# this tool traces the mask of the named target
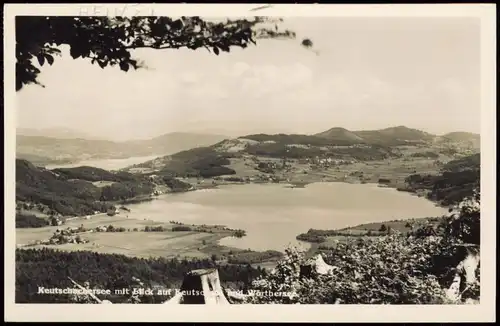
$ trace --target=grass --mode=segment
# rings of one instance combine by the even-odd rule
[[[172,224],[128,218],[122,215],[110,217],[104,214],[100,214],[88,219],[76,218],[59,227],[53,226],[41,228],[16,229],[16,245],[28,244],[38,240],[48,240],[56,230],[69,227],[74,228],[82,225],[86,228],[94,228],[101,226],[113,225],[115,227],[123,227],[130,230],[130,232],[111,233],[101,232],[83,233],[82,237],[90,241],[85,244],[69,244],[46,246],[68,251],[87,250],[104,253],[116,253],[139,257],[159,256],[164,257],[173,257],[177,256],[188,257],[210,257],[211,252],[199,250],[208,244],[217,244],[218,240],[229,235],[229,231],[215,229],[214,233],[168,231],[164,232],[134,232],[134,228],[142,229],[146,226],[164,226],[169,229],[176,225]]]

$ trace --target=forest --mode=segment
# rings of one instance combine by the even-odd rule
[[[397,189],[399,190],[413,192],[425,191],[428,199],[439,203],[444,206],[448,206],[459,203],[464,198],[472,195],[474,190],[480,183],[480,154],[474,154],[458,159],[453,160],[445,164],[437,174],[413,174],[408,176],[405,180],[405,186]]]
[[[65,303],[72,302],[69,295],[38,294],[38,287],[53,288],[74,288],[68,276],[80,284],[89,283],[91,288],[102,289],[119,290],[134,284],[134,279],[138,278],[144,282],[144,288],[153,288],[158,287],[174,289],[179,288],[185,274],[194,269],[215,267],[215,262],[209,258],[200,260],[153,258],[148,259],[134,258],[116,254],[101,254],[88,251],[66,252],[46,248],[42,249],[16,249],[16,303]],[[222,265],[217,267],[223,286],[227,286],[237,289],[247,286],[251,280],[265,273],[261,268],[253,268],[246,264],[244,265]],[[162,296],[145,296],[140,299],[144,303],[161,303],[169,297]],[[127,301],[129,297],[122,295],[112,295],[108,297],[98,296],[116,303]]]
[[[274,273],[260,277],[252,282],[252,289],[260,291],[290,291],[296,295],[281,298],[260,296],[250,298],[248,302],[256,304],[332,304],[336,303],[345,304],[462,304],[470,301],[478,303],[480,298],[480,265],[479,261],[480,243],[480,194],[477,188],[470,197],[465,198],[435,225],[421,225],[418,232],[406,233],[395,232],[389,235],[374,237],[354,238],[345,242],[339,242],[335,247],[319,248],[325,262],[333,267],[333,272],[323,275],[315,273],[305,278],[301,272],[301,267],[308,262],[304,253],[294,248],[288,248],[285,259],[279,261]],[[462,281],[459,286],[458,294],[451,296],[447,290],[454,281],[458,272]],[[466,256],[472,272],[466,277],[467,268],[462,265]]]
[[[106,212],[109,208],[114,206],[114,202],[128,200],[153,194],[156,184],[169,186],[173,191],[184,191],[189,189],[190,185],[174,178],[166,176],[153,182],[148,176],[136,175],[125,172],[112,172],[92,167],[81,167],[50,170],[37,167],[25,160],[16,159],[16,202],[41,204],[45,205],[48,215],[60,214],[67,216],[74,216],[89,215],[95,212]],[[106,181],[111,183],[99,188],[91,182]]]

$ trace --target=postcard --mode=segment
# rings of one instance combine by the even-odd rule
[[[7,4],[4,18],[5,276],[6,319],[12,321],[262,321],[374,322],[407,321],[493,321],[495,317],[495,133],[495,6],[486,4],[401,5],[179,4]]]

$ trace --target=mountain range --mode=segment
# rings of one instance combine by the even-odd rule
[[[134,157],[157,155],[166,155],[196,147],[212,145],[228,137],[221,135],[195,133],[184,133],[178,132],[165,134],[151,139],[141,140],[135,140],[120,142],[105,140],[75,137],[76,134],[66,133],[62,136],[59,132],[59,137],[53,137],[38,135],[31,133],[24,135],[19,132],[16,138],[16,157],[28,160],[33,163],[40,165],[51,164],[60,164],[69,163],[92,159],[116,159]]]
[[[310,135],[300,134],[255,134],[234,138],[216,134],[185,132],[175,132],[144,140],[133,140],[120,142],[87,138],[83,134],[69,130],[56,129],[48,130],[38,130],[18,129],[16,152],[16,157],[28,160],[38,165],[71,163],[92,159],[105,159],[137,157],[158,155],[163,156],[185,151],[194,148],[217,145],[221,148],[221,142],[226,141],[225,147],[231,147],[235,141],[245,143],[245,147],[250,154],[269,154],[279,157],[284,145],[295,147],[294,152],[299,147],[344,146],[361,145],[378,146],[377,154],[373,149],[368,155],[378,157],[384,156],[386,151],[379,149],[408,145],[431,146],[441,146],[453,145],[475,149],[480,149],[480,135],[466,132],[453,132],[442,135],[436,135],[403,126],[397,126],[383,129],[353,131],[339,127],[335,127],[325,131]]]

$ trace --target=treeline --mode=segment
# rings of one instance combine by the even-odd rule
[[[413,153],[409,156],[411,157],[422,158],[426,158],[435,159],[439,158],[439,154],[436,153],[431,151],[427,151],[423,152],[419,152]]]
[[[186,183],[172,177],[167,176],[163,176],[163,180],[166,185],[174,192],[181,192],[189,190],[192,186],[188,183]]]
[[[256,252],[248,250],[249,251],[238,251],[240,252],[230,254],[227,259],[228,263],[233,264],[252,264],[266,262],[272,259],[278,259],[283,257],[283,253],[278,251],[273,250],[269,250],[262,252]]]
[[[162,170],[158,173],[172,177],[196,177],[209,178],[224,175],[231,175],[236,174],[236,171],[225,166],[231,164],[229,158],[233,157],[226,153],[219,153],[210,147],[201,147],[177,153],[171,156]]]
[[[326,230],[310,229],[305,233],[300,234],[295,238],[298,240],[311,243],[322,243],[326,241],[328,237],[341,236],[357,237],[376,236],[385,235],[391,233],[392,229],[383,224],[379,230],[371,230],[350,232],[346,230]]]
[[[239,138],[249,139],[261,142],[272,141],[278,143],[282,146],[285,144],[295,144],[317,146],[326,146],[331,145],[346,146],[350,145],[364,143],[359,141],[348,139],[330,139],[316,136],[296,134],[255,134],[249,135]]]
[[[472,195],[473,190],[480,182],[480,172],[478,168],[477,170],[467,170],[456,172],[444,172],[439,175],[427,175],[413,174],[406,178],[406,188],[405,190],[414,192],[423,190],[427,192],[427,198],[440,203],[446,206],[460,202],[465,197]]]
[[[155,258],[146,259],[142,258],[133,258],[116,254],[102,254],[86,251],[66,252],[43,248],[45,249],[16,249],[16,303],[71,303],[69,295],[38,294],[38,287],[53,288],[75,288],[68,277],[83,285],[85,281],[89,283],[91,288],[115,290],[127,288],[132,284],[135,277],[145,281],[144,288],[164,287],[172,289],[179,288],[185,274],[194,269],[215,267],[213,260],[207,259],[198,260]],[[264,273],[261,268],[254,268],[249,265],[223,265],[218,267],[222,285],[237,289],[247,286],[251,280]],[[163,303],[168,297],[157,296],[145,296],[140,299],[144,303]],[[107,296],[97,295],[101,299],[106,299],[116,303],[124,302],[129,297],[122,295],[115,295]]]
[[[459,159],[453,160],[445,164],[442,169],[444,171],[454,172],[458,172],[466,170],[475,170],[480,169],[480,153],[470,155]]]

